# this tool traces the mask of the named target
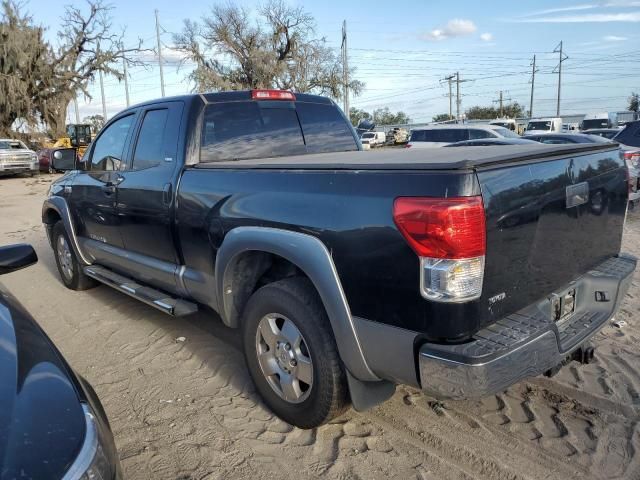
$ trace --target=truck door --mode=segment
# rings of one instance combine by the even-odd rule
[[[94,240],[86,247],[90,250],[107,250],[109,246],[122,247],[123,243],[119,228],[119,220],[116,207],[117,201],[116,186],[120,179],[120,170],[126,162],[128,147],[136,116],[136,111],[125,114],[109,123],[101,132],[94,143],[85,163],[85,170],[79,173],[73,180],[72,189],[69,199],[70,209],[77,227],[77,233],[81,240],[86,239]]]
[[[153,277],[161,288],[172,289],[173,277],[173,270],[178,263],[178,258],[174,242],[172,229],[174,189],[179,172],[177,155],[178,151],[178,140],[183,108],[183,102],[169,102],[151,105],[141,110],[138,124],[133,135],[132,160],[129,169],[122,172],[123,179],[118,185],[118,214],[121,224],[121,233],[125,248],[137,264],[135,273],[142,274],[149,268],[149,277]]]

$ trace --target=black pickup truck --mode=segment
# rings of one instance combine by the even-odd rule
[[[61,152],[54,155],[55,168],[71,170],[53,184],[41,213],[64,285],[80,291],[102,282],[173,316],[187,315],[204,306],[214,309],[228,327],[241,328],[248,370],[267,405],[286,421],[304,428],[321,425],[351,405],[361,411],[389,398],[398,383],[419,387],[440,400],[476,397],[497,392],[526,377],[548,372],[572,358],[588,362],[594,352],[588,340],[614,315],[631,282],[636,260],[620,253],[628,196],[627,170],[615,144],[552,146],[546,145],[362,152],[354,131],[339,108],[325,97],[278,91],[257,90],[196,95],[153,101],[126,109],[108,122],[77,166]]]

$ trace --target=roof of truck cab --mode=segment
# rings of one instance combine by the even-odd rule
[[[133,109],[155,104],[176,101],[190,102],[200,98],[204,104],[223,102],[244,101],[248,101],[252,100],[251,90],[243,90],[239,91],[229,91],[217,92],[197,93],[177,96],[158,98],[146,101],[130,106],[126,110]],[[334,104],[329,98],[318,95],[299,93],[294,93],[297,101],[318,103],[327,104]],[[287,100],[277,100],[280,101],[289,101]]]
[[[542,144],[526,145],[487,146],[457,148],[410,149],[392,148],[365,151],[337,152],[227,161],[202,163],[195,165],[196,168],[249,169],[356,170],[451,170],[470,169],[497,164],[516,163],[531,161],[552,160],[560,156],[588,154],[595,151],[614,150],[619,147],[614,142],[604,144],[583,144],[549,145]]]

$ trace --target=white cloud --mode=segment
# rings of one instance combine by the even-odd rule
[[[612,35],[607,35],[603,37],[603,40],[609,42],[616,42],[625,41],[629,38],[625,37],[618,36]]]
[[[527,17],[541,15],[545,15],[555,13],[559,13],[573,11],[589,10],[590,9],[596,8],[599,6],[596,4],[582,4],[580,5],[576,5],[564,7],[560,7],[547,9],[529,13],[522,16]]]
[[[531,18],[524,18],[515,20],[519,22],[532,23],[592,23],[615,22],[640,22],[640,11],[636,12],[624,13],[598,14],[567,15],[563,16],[546,16]]]
[[[485,42],[489,42],[493,40],[493,36],[492,34],[487,32],[488,33],[483,33],[480,35],[480,39]]]
[[[468,35],[473,33],[478,29],[471,20],[461,19],[452,19],[443,27],[435,29],[420,36],[424,40],[437,40],[435,41],[444,40],[450,38]]]

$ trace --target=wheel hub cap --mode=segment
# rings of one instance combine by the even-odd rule
[[[72,255],[67,242],[63,235],[59,235],[57,241],[56,249],[57,255],[62,273],[68,281],[73,278],[73,264]]]
[[[268,314],[260,320],[256,334],[256,351],[261,371],[270,386],[279,397],[291,403],[299,403],[303,401],[309,396],[313,382],[313,366],[307,345],[301,333],[291,320],[281,314]]]

